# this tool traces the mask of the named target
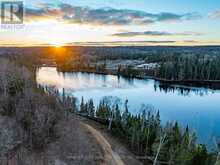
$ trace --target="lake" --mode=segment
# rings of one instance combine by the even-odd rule
[[[196,88],[173,85],[169,87],[165,87],[159,82],[152,80],[128,79],[112,75],[102,75],[98,74],[77,72],[78,73],[65,73],[57,72],[56,67],[42,67],[37,70],[36,78],[39,85],[46,86],[55,86],[61,93],[65,88],[65,93],[70,96],[75,96],[80,101],[83,96],[85,100],[92,98],[97,106],[100,99],[105,96],[118,96],[124,103],[126,99],[128,99],[129,111],[134,114],[138,114],[140,111],[141,105],[145,104],[154,106],[156,110],[160,111],[162,123],[178,121],[183,128],[189,125],[191,129],[197,133],[199,142],[212,146],[213,144],[213,137],[220,138],[220,91],[204,88]]]

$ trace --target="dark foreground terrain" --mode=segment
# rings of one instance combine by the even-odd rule
[[[0,117],[0,165],[52,165],[95,164],[140,164],[131,153],[116,139],[108,134],[102,134],[105,132],[100,129],[91,121],[86,120],[73,114],[74,109],[67,106],[67,100],[61,101],[53,95],[45,92],[39,88],[37,88],[31,72],[19,64],[10,61],[6,59],[1,59],[0,62]]]

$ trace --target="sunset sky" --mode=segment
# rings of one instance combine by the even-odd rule
[[[220,45],[220,0],[135,0],[65,0],[61,1],[55,0],[25,0],[25,21],[23,26],[19,28],[0,28],[0,46],[11,46],[56,45]]]

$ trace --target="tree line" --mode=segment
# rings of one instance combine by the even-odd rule
[[[158,77],[170,80],[196,80],[194,81],[203,80],[220,80],[220,72],[219,68],[220,64],[220,56],[199,55],[172,55],[170,56],[166,56],[159,61],[160,67],[158,67],[155,71],[155,76]]]
[[[147,105],[143,105],[141,109],[141,113],[137,115],[134,115],[129,112],[128,103],[127,99],[123,107],[120,99],[116,97],[104,97],[100,102],[96,108],[95,108],[92,98],[87,102],[82,98],[79,108],[79,112],[85,116],[96,119],[96,118],[106,120],[107,126],[110,132],[126,141],[131,150],[137,155],[146,163],[160,164],[179,165],[209,165],[214,164],[218,165],[219,161],[217,157],[218,151],[210,153],[207,149],[205,145],[197,143],[197,138],[195,133],[190,131],[188,125],[183,131],[177,122],[173,123],[168,123],[165,125],[161,125],[160,113],[154,109],[154,107]]]

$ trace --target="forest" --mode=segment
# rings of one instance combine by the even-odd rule
[[[160,66],[159,68],[155,70],[155,76],[158,77],[170,80],[198,80],[196,81],[202,80],[200,81],[207,80],[220,80],[220,72],[218,66],[219,68],[220,62],[220,57],[218,56],[213,56],[211,57],[207,55],[174,55],[168,56],[158,57],[157,61],[159,62]]]
[[[197,138],[195,133],[191,131],[188,126],[184,129],[181,128],[177,122],[172,123],[168,123],[165,125],[161,125],[160,113],[153,106],[147,105],[142,105],[141,112],[139,115],[132,115],[129,111],[128,104],[128,100],[121,106],[122,104],[119,98],[110,96],[108,97],[104,97],[100,102],[97,108],[95,108],[92,98],[86,103],[82,97],[81,103],[79,107],[79,113],[84,116],[88,117],[99,122],[106,124],[108,129],[113,135],[117,136],[126,141],[127,144],[132,151],[136,154],[140,156],[145,163],[150,162],[155,165],[159,163],[159,164],[180,165],[203,165],[218,164],[218,159],[217,157],[219,144],[215,152],[209,152],[205,145],[197,143]]]
[[[32,60],[37,65],[44,63],[48,59],[52,59],[56,62],[57,66],[60,71],[74,71],[75,69],[80,70],[92,71],[112,73],[106,69],[106,61],[111,60],[114,64],[114,60],[143,60],[147,63],[156,63],[160,65],[152,70],[138,70],[132,65],[123,66],[119,64],[113,73],[118,74],[128,77],[136,77],[151,76],[162,79],[174,81],[176,80],[181,81],[187,80],[194,81],[209,81],[220,80],[220,72],[218,68],[220,61],[220,52],[219,47],[215,46],[205,47],[148,47],[67,47],[56,49],[46,47],[44,48],[24,48],[20,49],[14,48],[6,48],[1,50],[0,54],[7,52],[8,57],[21,59],[24,58]],[[90,65],[93,63],[97,64],[94,66]]]
[[[199,50],[199,47],[192,48],[188,47],[184,48],[171,48],[165,49],[164,47],[156,49],[153,51],[149,48],[132,48],[132,51],[128,48],[109,48],[105,49],[97,48],[85,48],[79,49],[78,53],[72,56],[72,50],[67,50],[66,57],[60,60],[59,55],[55,55],[54,57],[60,71],[70,71],[76,68],[79,70],[86,71],[105,73],[112,73],[120,75],[127,77],[138,77],[142,78],[148,76],[160,79],[172,81],[213,81],[220,80],[220,71],[218,67],[220,63],[220,56],[218,48],[214,48],[210,50],[208,48],[202,47]],[[110,59],[114,64],[114,60],[134,60],[143,60],[147,63],[155,63],[159,65],[155,68],[149,69],[137,69],[135,65],[125,65],[119,64],[116,69],[110,70],[107,69],[107,63]],[[90,65],[93,63],[97,64],[94,66]],[[91,50],[91,52],[87,52],[87,50]]]
[[[158,164],[181,165],[217,165],[219,162],[219,143],[214,138],[215,148],[212,152],[203,144],[198,144],[196,135],[189,127],[181,128],[177,122],[162,125],[160,117],[160,112],[153,107],[148,105],[143,105],[139,115],[134,115],[129,112],[128,100],[123,104],[119,98],[109,97],[104,97],[96,108],[92,99],[87,102],[82,98],[79,106],[77,106],[77,100],[60,94],[55,90],[38,86],[35,81],[35,69],[40,63],[40,58],[35,56],[29,56],[25,62],[21,57],[15,56],[10,56],[10,59],[0,59],[0,115],[9,118],[14,121],[16,126],[11,136],[17,142],[13,145],[13,149],[21,145],[25,146],[29,150],[37,150],[42,149],[52,140],[57,138],[56,131],[57,124],[64,118],[66,113],[73,113],[104,124],[111,134],[121,139],[124,139],[126,144],[134,154],[138,156],[144,163]],[[182,54],[162,55],[148,55],[143,59],[147,62],[155,62],[161,65],[153,71],[155,77],[171,80],[220,80],[220,72],[218,68],[220,63],[220,56]],[[7,145],[11,143],[5,135],[4,140],[5,144],[1,143],[1,157],[12,150]],[[57,64],[68,67],[70,54],[61,60],[57,59]],[[130,65],[128,69],[123,71],[126,75],[138,74]],[[80,59],[80,62],[85,62]]]

